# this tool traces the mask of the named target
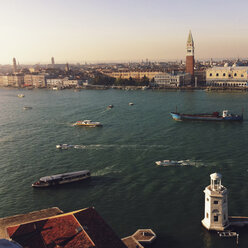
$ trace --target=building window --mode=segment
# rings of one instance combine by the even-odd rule
[[[216,73],[216,76],[219,76],[219,73]]]
[[[226,215],[224,213],[224,220],[226,220]]]
[[[209,201],[209,198],[207,198],[207,201]]]
[[[230,77],[231,77],[231,74],[227,75]]]
[[[218,204],[218,201],[214,201],[214,204]]]
[[[209,216],[207,212],[206,214],[206,218],[210,217]]]
[[[210,73],[209,75],[211,78],[212,74],[212,73]]]
[[[218,216],[214,216],[214,222],[218,222]]]
[[[244,77],[243,73],[242,75],[241,73],[241,77]]]
[[[226,76],[225,72],[224,74],[223,72],[223,76]]]
[[[237,75],[237,73],[234,73],[235,78]]]

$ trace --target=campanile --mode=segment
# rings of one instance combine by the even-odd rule
[[[187,47],[186,60],[186,73],[190,73],[192,77],[193,80],[194,72],[194,43],[191,31],[190,30],[187,41],[187,45],[186,49]]]

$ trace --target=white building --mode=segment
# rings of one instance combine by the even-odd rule
[[[205,228],[209,230],[213,230],[222,231],[229,226],[228,215],[227,189],[222,185],[221,184],[221,174],[217,173],[214,173],[210,175],[211,181],[210,185],[206,187],[204,191],[205,195],[205,206],[204,219],[202,220],[202,224]]]
[[[155,84],[161,87],[177,87],[185,85],[189,85],[191,82],[191,75],[188,73],[176,73],[178,74],[172,73],[160,73],[155,76],[154,81]]]
[[[218,87],[218,86],[225,87],[247,87],[248,85],[248,67],[246,66],[233,66],[231,67],[226,65],[223,67],[216,67],[208,68],[206,71],[206,85]]]

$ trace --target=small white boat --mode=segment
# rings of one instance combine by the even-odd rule
[[[131,102],[130,101],[129,106],[133,106],[135,104]]]
[[[90,120],[86,120],[82,121],[78,121],[72,125],[74,126],[78,126],[93,127],[100,127],[103,125],[99,122],[94,122]]]
[[[111,105],[110,105],[106,108],[111,109],[115,106]]]
[[[37,187],[37,188],[53,186],[63,184],[70,183],[90,178],[91,175],[89,170],[85,170],[83,171],[79,171],[67,173],[60,174],[49,176],[42,177],[36,182],[32,184],[32,187]]]
[[[66,149],[74,147],[73,145],[63,144],[60,144],[56,145],[56,148],[59,149]]]
[[[164,160],[160,161],[156,161],[155,164],[161,166],[186,166],[190,164],[185,160],[176,161],[172,160]]]
[[[20,94],[16,95],[20,98],[22,98],[26,96],[23,94]]]
[[[26,106],[23,107],[24,110],[28,110],[32,109],[32,107]]]

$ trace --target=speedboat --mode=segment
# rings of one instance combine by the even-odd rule
[[[39,180],[32,184],[32,187],[45,187],[54,186],[56,185],[70,183],[90,178],[91,175],[89,170],[85,170],[83,171],[79,171],[66,173],[49,176],[41,177]]]
[[[23,94],[18,94],[18,97],[21,98],[25,97],[25,95]]]
[[[113,108],[114,106],[113,105],[109,105],[108,108],[109,109]]]
[[[86,120],[82,121],[78,121],[72,125],[74,126],[78,126],[93,127],[100,127],[103,125],[99,122],[94,122],[90,120]]]
[[[129,106],[133,106],[135,104],[131,102],[130,101]]]
[[[59,149],[66,149],[74,147],[73,145],[63,144],[60,144],[56,145],[56,148]]]

